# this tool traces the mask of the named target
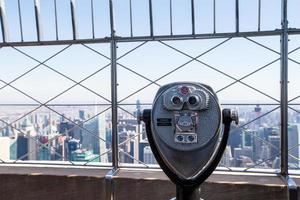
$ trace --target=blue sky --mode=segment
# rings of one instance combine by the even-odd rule
[[[278,58],[279,56],[242,38],[237,38],[229,41],[212,52],[202,56],[200,60],[234,77],[239,78]],[[157,79],[164,74],[186,62],[191,59],[157,42],[149,42],[131,54],[119,60],[121,64],[153,80]],[[80,45],[74,45],[61,54],[46,63],[46,64],[78,81],[110,62],[106,59]],[[12,84],[43,102],[72,85],[72,81],[66,79],[43,66],[22,78]],[[176,72],[158,81],[159,85],[175,81],[185,81],[189,80],[207,83],[217,90],[235,81],[195,61]],[[2,48],[0,52],[1,66],[1,73],[0,78],[8,82],[33,67],[38,63],[22,55],[10,48]],[[244,82],[264,92],[277,99],[279,98],[279,62],[276,62],[258,73],[244,80]],[[256,92],[241,84],[237,84],[219,93],[222,102],[266,102],[275,103],[275,101]],[[216,32],[235,32],[235,0],[216,0]],[[191,34],[191,24],[190,1],[173,0],[173,34]],[[213,29],[213,0],[195,0],[195,25],[196,33],[211,33]],[[133,16],[133,34],[138,36],[149,35],[148,0],[132,0]],[[170,35],[169,6],[169,0],[153,0],[154,34],[159,35]],[[123,99],[130,94],[149,83],[150,82],[118,66],[119,100]],[[280,27],[280,0],[262,0],[262,9],[261,30],[273,30]],[[240,31],[257,31],[258,12],[256,0],[240,0]],[[95,37],[100,38],[109,36],[109,19],[108,0],[94,0]],[[92,38],[92,31],[90,9],[90,0],[76,0],[76,15],[78,23],[79,38]],[[130,36],[129,5],[129,0],[114,0],[115,27],[118,36]],[[170,41],[166,43],[183,51],[193,56],[197,56],[226,39],[213,39],[214,40]],[[44,40],[55,40],[55,31],[54,8],[53,0],[41,0],[41,15]],[[24,40],[29,41],[36,39],[36,35],[33,5],[33,0],[21,0]],[[58,0],[58,27],[59,39],[72,39],[69,0]],[[92,89],[105,97],[110,99],[110,72],[109,66],[100,73],[84,82],[83,85]],[[77,86],[51,103],[74,102],[106,102],[100,98],[86,90]],[[6,1],[7,15],[11,41],[20,41],[20,36],[17,5],[17,0]],[[49,46],[47,47],[24,47],[20,49],[42,61],[66,46]],[[7,87],[0,91],[0,103],[17,102],[33,102]],[[123,103],[134,102],[139,98],[144,102],[151,102],[158,87],[153,85],[123,101]],[[290,99],[300,93],[297,75],[300,71],[300,67],[290,62]],[[290,27],[300,27],[299,13],[297,9],[300,5],[299,1],[289,0],[289,15]],[[252,38],[279,52],[279,37],[273,36],[271,37]],[[118,56],[122,54],[141,43],[119,43]],[[109,57],[110,54],[109,44],[88,45]],[[290,50],[300,45],[298,36],[290,36]],[[290,56],[297,60],[299,52],[295,52]]]
[[[172,0],[173,10],[173,28],[174,34],[187,34],[191,32],[191,1],[176,0]],[[232,32],[235,28],[235,0],[216,0],[216,28],[217,32]],[[213,31],[213,0],[195,0],[195,24],[197,33],[208,33]],[[147,35],[149,32],[149,9],[148,0],[132,0],[133,28],[134,35]],[[262,30],[273,30],[280,27],[280,0],[262,0],[261,20]],[[169,8],[169,4],[170,0],[152,0],[153,7],[154,31],[158,35],[170,33]],[[240,0],[240,27],[241,31],[257,30],[258,12],[258,0]],[[91,7],[90,0],[75,0],[76,4],[76,15],[78,23],[79,33],[79,38],[88,38],[92,36],[91,17]],[[108,0],[94,0],[95,36],[100,37],[109,36],[109,17]],[[129,0],[114,0],[114,9],[116,30],[118,35],[123,36],[129,36],[130,32],[129,19],[130,19],[129,6]],[[58,29],[60,39],[71,39],[72,34],[71,29],[71,25],[70,0],[57,0]],[[44,40],[55,39],[54,0],[41,0],[41,20],[43,24],[44,36]],[[35,38],[35,21],[33,4],[34,0],[20,0],[23,23],[24,40],[31,40]],[[20,40],[19,19],[17,5],[17,0],[6,0],[7,15],[12,41]],[[291,18],[298,16],[296,6],[300,3],[295,0],[289,0],[289,9]],[[290,26],[299,25],[300,23],[293,19]]]

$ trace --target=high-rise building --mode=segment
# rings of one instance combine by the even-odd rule
[[[253,145],[253,137],[255,133],[256,132],[248,129],[247,130],[243,130],[242,133],[242,147],[252,147]]]
[[[292,124],[288,126],[288,142],[289,156],[290,154],[288,161],[290,165],[296,167],[294,168],[299,167],[299,137],[300,125]]]
[[[259,118],[261,115],[261,111],[262,109],[258,103],[254,109],[255,114],[255,118],[257,118],[257,120],[255,120],[256,126],[257,128],[261,126],[261,118]]]
[[[154,156],[150,147],[151,146],[147,146],[145,147],[144,148],[144,163],[147,164],[157,164],[156,160]]]
[[[233,164],[233,159],[231,151],[231,147],[229,146],[227,146],[223,154],[223,156],[221,160],[219,165],[222,167],[223,166],[227,167],[231,167]]]
[[[27,156],[28,150],[28,138],[27,138],[22,134],[20,134],[17,138],[17,159],[24,160],[28,160],[28,154]]]
[[[40,135],[42,136],[38,136],[39,143],[41,144],[41,147],[39,148],[38,155],[39,160],[51,160],[51,154],[50,145],[48,144],[49,140],[49,139],[48,135]]]
[[[27,134],[22,136],[27,138],[24,139],[27,139],[27,151],[28,155],[26,156],[28,160],[37,160],[38,148],[38,142],[37,133],[33,125],[28,118],[25,118],[21,126],[22,133],[20,134]],[[20,138],[20,135],[19,136]]]
[[[63,134],[79,140],[82,141],[82,131],[83,131],[81,127],[83,126],[81,120],[75,120],[75,124],[68,121],[66,121],[60,122],[59,126],[58,127],[58,132],[61,134]]]
[[[267,160],[267,159],[271,157],[269,157],[270,155],[270,149],[269,145],[265,144],[264,143],[261,147],[262,151],[261,149],[261,155],[260,156],[261,160]]]
[[[10,150],[10,160],[16,160],[17,158],[17,139],[15,137],[11,137]]]
[[[72,138],[68,140],[67,143],[67,150],[68,154],[67,152],[68,157],[66,158],[70,159],[72,157],[72,153],[78,149],[80,149],[80,141],[76,139]]]
[[[102,154],[107,151],[106,150],[106,145],[105,141],[106,135],[106,123],[105,116],[106,115],[102,114],[87,122],[83,124],[84,130],[82,130],[82,148],[89,150],[90,150],[95,154]],[[108,162],[108,159],[106,155],[102,155],[104,156],[101,156],[101,162]]]
[[[85,111],[83,110],[79,110],[79,119],[83,121],[85,120]]]
[[[68,154],[68,147],[67,140],[68,142],[67,138],[69,137],[62,135],[58,135],[55,140],[55,148],[57,153],[53,155],[52,156],[54,160],[62,160],[64,161],[70,159],[69,155]]]
[[[100,138],[99,139],[99,155],[100,153],[101,157],[99,157],[100,162],[105,163],[109,162],[108,161],[108,159],[107,154],[101,155],[107,151],[106,144],[106,140],[105,142],[106,136],[106,123],[105,114],[102,114],[98,116],[98,122],[99,130],[98,128],[99,133],[98,134]]]
[[[257,131],[253,133],[253,157],[254,161],[257,161],[262,159],[262,146],[268,142],[268,137],[265,137],[265,128],[261,127],[257,130]]]
[[[11,141],[9,140],[12,140],[8,137],[0,137],[0,145],[1,149],[0,154],[0,159],[3,161],[9,161],[10,159],[10,151]]]
[[[71,155],[70,160],[74,161],[87,162],[99,162],[100,160],[99,156],[95,154],[94,155],[91,151],[84,149],[76,149],[78,150],[73,151]]]
[[[149,142],[146,140],[141,140],[139,143],[139,160],[143,162],[144,162],[144,148],[147,146],[149,146]]]
[[[232,147],[231,148],[231,152],[234,152],[234,148],[238,148],[242,146],[242,129],[239,128],[234,125],[232,125],[232,131],[230,132],[230,136],[228,140],[228,146]]]
[[[275,158],[279,156],[280,142],[280,136],[278,135],[269,135],[268,140],[270,144],[268,145],[269,147],[269,153],[268,158],[272,160],[271,161],[275,160]]]
[[[235,166],[238,167],[250,167],[248,166],[253,165],[253,151],[252,147],[245,147],[241,148],[234,148],[234,152]]]

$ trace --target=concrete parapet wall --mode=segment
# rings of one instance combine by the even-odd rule
[[[109,170],[108,168],[84,168],[62,167],[8,166],[0,166],[0,199],[5,200],[100,200],[105,199],[108,184],[112,183],[111,188],[114,194],[115,200],[166,200],[175,196],[175,187],[160,170],[120,170],[114,178],[111,183],[105,180],[105,176]],[[281,178],[277,176],[263,175],[243,175],[235,174],[215,173],[201,186],[204,200],[270,200],[282,200],[287,199],[287,190],[285,185]]]

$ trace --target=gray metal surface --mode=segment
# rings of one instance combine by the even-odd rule
[[[117,168],[119,164],[119,160],[118,137],[118,129],[117,125],[118,119],[118,110],[117,105],[118,107],[117,100],[118,102],[117,95],[117,45],[115,39],[114,41],[115,33],[114,27],[113,8],[113,4],[112,0],[110,0],[109,9],[110,7],[110,19],[111,35],[112,39],[111,44],[111,95],[112,115],[112,162],[113,166]]]
[[[280,100],[281,105],[280,110],[281,108],[281,127],[280,131],[281,141],[281,174],[284,176],[288,175],[288,120],[288,35],[287,31],[288,27],[287,14],[287,0],[283,0],[282,3],[282,23],[281,21],[283,31],[281,35],[281,71],[280,75],[281,93],[280,91],[281,98],[281,102]]]
[[[0,21],[1,25],[2,39],[4,43],[9,41],[9,33],[8,29],[6,13],[5,2],[6,1],[2,0],[0,2]]]

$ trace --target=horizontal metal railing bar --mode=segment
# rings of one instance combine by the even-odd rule
[[[21,161],[23,162],[13,163],[0,163],[0,167],[3,166],[8,166],[15,167],[19,166],[30,167],[33,165],[35,167],[63,167],[80,168],[90,168],[107,169],[111,169],[112,167],[111,163],[103,163],[95,165],[92,164],[87,166],[84,166],[80,164],[76,165],[66,164],[59,163],[64,161],[54,161],[50,162],[36,161],[30,162],[32,161]],[[252,171],[243,172],[244,168],[231,168],[234,169],[230,171],[225,169],[224,167],[217,167],[214,173],[222,173],[227,174],[236,173],[240,173],[244,175],[257,174],[264,174],[268,175],[275,176],[279,175],[279,169],[265,169],[261,168],[257,169],[253,169]],[[123,170],[131,170],[152,171],[162,171],[160,167],[157,165],[153,167],[147,168],[140,164],[121,164],[120,169]],[[293,175],[295,175],[299,174],[296,169],[291,171],[293,171]]]
[[[90,103],[74,104],[67,104],[61,103],[63,104],[45,104],[48,106],[111,106],[111,104],[107,103],[100,103],[94,104]],[[276,106],[281,104],[277,103],[222,103],[219,105],[226,106],[234,105],[241,106],[247,106],[260,105],[264,106],[263,105],[269,106],[268,105]],[[23,103],[25,104],[19,103],[21,104],[1,104],[0,102],[0,106],[8,106],[6,107],[13,106],[38,106],[41,104],[29,104]],[[138,104],[135,103],[120,103],[117,105],[122,106],[133,106]],[[139,105],[152,105],[152,103],[140,103]],[[300,103],[291,103],[288,105],[300,105]]]
[[[86,104],[82,103],[84,104],[45,104],[48,106],[111,106],[111,104],[107,103],[102,103],[104,104],[99,103],[95,104]],[[20,103],[22,104],[0,104],[0,106],[8,106],[6,107],[15,106],[38,106],[41,104],[24,104]]]
[[[281,104],[278,103],[221,103],[219,104],[223,106],[224,104],[225,106],[228,105],[233,105],[246,106],[250,105],[248,106],[259,105],[272,105],[276,106]],[[120,103],[117,105],[137,105],[136,103]],[[152,105],[152,103],[140,103],[139,105]],[[300,103],[294,103],[292,104],[288,104],[291,105],[300,105]]]
[[[278,169],[270,169],[272,170],[265,168],[267,169],[259,168],[254,168],[250,170],[245,171],[244,172],[245,168],[235,168],[230,167],[231,170],[225,169],[227,168],[223,167],[218,168],[217,166],[216,172],[229,172],[227,173],[235,172],[246,173],[244,174],[249,173],[267,174],[280,175],[280,170]]]
[[[52,45],[62,45],[75,44],[79,44],[86,43],[84,44],[97,43],[109,43],[113,40],[117,42],[131,42],[154,41],[158,41],[179,40],[202,39],[224,38],[237,37],[248,37],[271,36],[278,36],[282,33],[282,29],[275,29],[277,30],[261,31],[235,32],[213,33],[194,34],[176,35],[165,35],[145,36],[123,37],[116,36],[112,39],[111,37],[80,39],[72,40],[74,39],[66,40],[54,40],[36,41],[32,41],[4,42],[0,43],[0,47],[19,46],[29,46]],[[300,34],[300,29],[293,28],[288,30],[289,34]]]
[[[93,167],[97,168],[102,167],[112,167],[111,163],[102,163],[98,162],[96,163],[92,163],[88,165],[84,165],[84,162],[75,162],[75,165],[70,164],[65,161],[40,161],[36,160],[38,161],[19,161],[14,163],[9,161],[4,163],[0,163],[0,168],[2,164],[3,165],[11,165],[15,166],[20,165],[32,165],[37,166],[35,165],[48,166],[62,166],[81,167]],[[270,174],[280,174],[279,169],[274,169],[254,168],[245,172],[245,168],[232,167],[230,171],[224,167],[217,167],[215,171],[216,172],[229,172],[227,173],[235,172],[239,172],[247,174],[248,173]],[[161,170],[161,168],[157,165],[153,164],[149,165],[152,167],[147,167],[142,164],[136,164],[120,163],[120,169],[130,169],[151,170]],[[296,171],[300,171],[296,169],[297,170],[293,170],[295,175],[296,173],[297,175]]]
[[[254,168],[248,171],[243,171],[247,168],[240,168],[234,167],[230,168],[231,170],[226,169],[226,167],[217,167],[215,171],[216,172],[231,172],[250,173],[257,173],[279,175],[280,173],[279,169],[270,169],[258,168]],[[136,164],[120,163],[119,166],[120,169],[139,169],[144,170],[142,169],[149,170],[153,169],[156,170],[160,170],[162,169],[158,166],[160,165],[151,164],[150,166],[152,167],[147,167],[141,164]]]
[[[13,166],[20,165],[32,165],[35,167],[37,166],[35,165],[52,166],[59,166],[82,167],[112,167],[112,163],[95,163],[97,164],[92,163],[88,165],[84,165],[85,162],[75,162],[75,164],[74,165],[66,161],[44,161],[40,160],[34,161],[36,160],[24,161],[21,160],[16,162],[8,161],[4,162],[6,163],[0,163],[0,168],[2,164],[3,165],[15,165]]]

